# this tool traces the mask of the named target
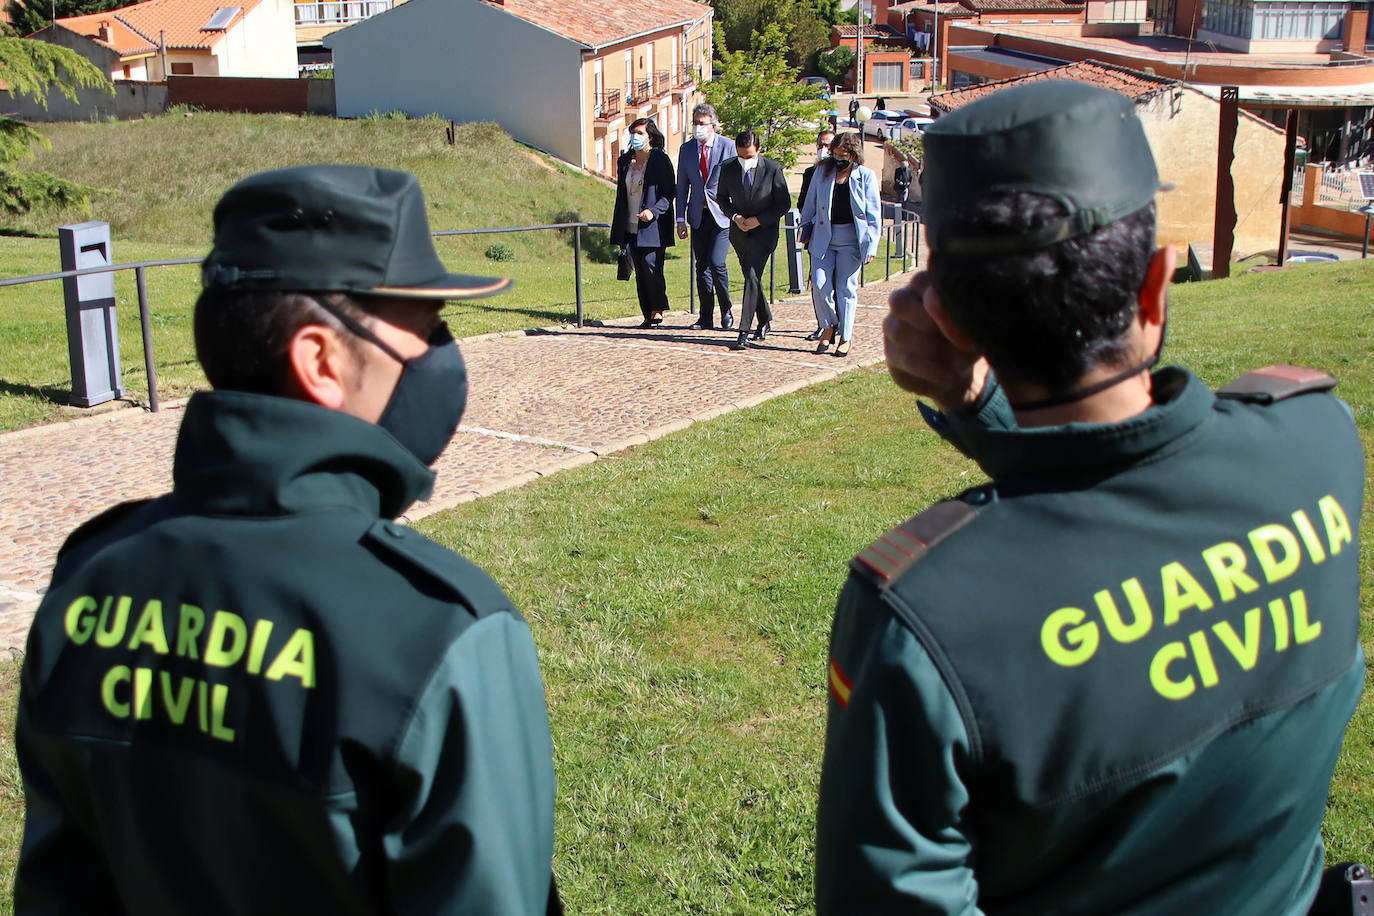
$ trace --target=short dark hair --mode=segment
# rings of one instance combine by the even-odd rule
[[[311,323],[336,329],[353,348],[364,345],[336,317],[317,303],[321,299],[368,327],[376,305],[367,297],[355,297],[340,293],[310,293],[279,291],[246,291],[211,289],[202,292],[194,307],[193,331],[197,357],[213,389],[275,395],[285,393],[289,342],[299,329]]]
[[[1093,232],[1034,251],[1003,254],[948,253],[933,249],[928,266],[940,301],[953,320],[986,355],[993,368],[1006,380],[1038,384],[1054,395],[1065,392],[1094,365],[1118,365],[1126,359],[1125,336],[1136,313],[1138,295],[1154,251],[1156,219],[1154,203]],[[1029,192],[994,192],[969,201],[950,221],[949,229],[963,236],[1026,233],[1068,214],[1062,202]]]
[[[760,147],[760,142],[759,137],[756,131],[752,128],[746,128],[737,134],[735,141],[737,147]]]
[[[827,142],[828,147],[828,141],[822,141],[828,135],[832,140],[836,135],[836,131],[829,129],[822,129],[817,134],[816,139],[818,143]]]
[[[657,125],[654,119],[650,118],[639,118],[630,124],[627,133],[633,132],[634,128],[644,125],[647,133],[650,147],[661,149],[665,148],[665,137]]]
[[[827,160],[827,165],[833,169],[834,165],[833,159],[834,153],[841,151],[846,152],[855,165],[864,165],[863,141],[857,132],[846,132],[837,134],[830,144],[832,159]]]

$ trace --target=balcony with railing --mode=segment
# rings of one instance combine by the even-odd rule
[[[344,0],[344,2],[298,2],[294,4],[296,26],[341,25],[359,22],[391,9],[393,5],[393,0]]]
[[[650,100],[650,89],[651,83],[648,79],[632,81],[626,85],[626,105],[640,105]]]
[[[678,72],[678,82],[677,84],[679,88],[689,86],[699,81],[699,73],[696,65],[691,61],[684,60]]]
[[[667,70],[657,70],[653,76],[653,93],[657,98],[668,94],[672,87],[671,73]]]
[[[617,90],[609,90],[602,92],[594,93],[594,118],[598,120],[610,120],[619,116],[621,112],[621,92]]]

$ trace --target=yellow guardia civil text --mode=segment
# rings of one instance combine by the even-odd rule
[[[151,599],[136,603],[131,595],[81,595],[68,604],[64,616],[64,630],[71,643],[124,653],[147,649],[159,656],[187,659],[208,668],[229,669],[239,667],[248,674],[275,682],[294,677],[305,690],[316,684],[313,632],[300,627],[288,634],[274,634],[274,622],[261,618],[250,623],[237,613],[220,609],[209,615],[199,606],[181,602],[171,614],[175,626],[167,627],[168,617],[161,600]],[[236,738],[229,710],[230,686],[151,667],[114,664],[101,679],[99,702],[116,719],[150,720],[157,714],[176,726],[192,727],[219,740],[231,742]]]
[[[1219,683],[1224,669],[1217,660],[1231,657],[1242,672],[1254,671],[1266,643],[1277,653],[1317,640],[1323,631],[1301,588],[1256,604],[1239,615],[1207,625],[1204,618],[1196,616],[1293,577],[1304,563],[1320,564],[1353,544],[1353,534],[1347,513],[1332,494],[1318,499],[1314,513],[1300,507],[1286,519],[1255,527],[1234,540],[1223,541],[1203,549],[1197,557],[1167,563],[1156,572],[1162,597],[1156,614],[1139,575],[1095,591],[1083,607],[1063,606],[1046,615],[1040,630],[1041,647],[1049,660],[1063,667],[1081,666],[1097,656],[1105,635],[1118,644],[1132,644],[1158,627],[1183,626],[1189,631],[1158,648],[1146,672],[1154,691],[1169,700],[1182,700]]]

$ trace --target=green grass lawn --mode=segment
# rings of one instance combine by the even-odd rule
[[[423,530],[491,570],[527,613],[540,648],[552,723],[559,784],[556,865],[570,913],[790,913],[810,909],[813,818],[825,705],[823,660],[833,602],[850,556],[881,531],[931,502],[979,481],[980,473],[922,426],[910,401],[876,367],[721,418],[589,466],[457,508],[420,523]],[[1374,268],[1344,263],[1175,287],[1168,358],[1197,369],[1209,384],[1220,385],[1246,368],[1282,360],[1331,367],[1341,376],[1340,392],[1354,409],[1367,452],[1374,453],[1374,333],[1366,316],[1374,290]],[[1331,859],[1374,860],[1374,710],[1366,694],[1348,733],[1324,827]],[[0,869],[12,866],[21,813],[9,757],[0,767]],[[1362,637],[1367,653],[1374,652],[1374,538],[1367,523],[1363,532]]]
[[[874,368],[734,413],[593,464],[431,517],[418,527],[491,571],[526,612],[539,646],[549,703],[559,784],[555,865],[570,913],[629,914],[787,913],[810,911],[814,808],[825,710],[824,659],[830,617],[848,558],[888,527],[932,502],[981,480],[979,471],[923,427],[911,400]],[[1369,454],[1374,454],[1374,268],[1347,262],[1174,287],[1167,360],[1190,366],[1215,387],[1255,365],[1291,361],[1337,372]],[[1331,859],[1374,860],[1374,705],[1366,693],[1347,735],[1324,828]],[[13,788],[13,753],[7,741],[0,762],[0,883],[12,872],[23,808]],[[463,331],[546,324],[508,295],[514,314],[476,308],[458,318]],[[1374,543],[1369,522],[1362,533],[1362,641],[1374,653]],[[0,685],[0,741],[12,727],[13,665]],[[169,300],[194,292],[193,278],[164,281]],[[605,310],[616,287],[611,267],[604,267]],[[169,359],[190,360],[185,344],[168,344]],[[184,335],[188,304],[176,317]],[[0,361],[0,379],[16,370]]]

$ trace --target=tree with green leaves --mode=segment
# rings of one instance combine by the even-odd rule
[[[15,32],[20,36],[29,35],[50,25],[54,12],[59,19],[118,9],[128,5],[136,0],[27,0],[8,0],[3,7]]]
[[[823,18],[824,2],[819,6],[809,0],[713,0],[717,21],[723,28],[724,44],[720,46],[732,51],[748,50],[751,46],[754,32],[764,30],[769,24],[776,24],[782,33],[788,61],[795,67],[808,67],[813,63],[815,55],[828,46],[830,23]],[[827,0],[837,7],[839,0]]]
[[[715,108],[721,121],[720,130],[730,137],[747,128],[753,128],[760,136],[761,151],[789,168],[797,162],[799,146],[810,141],[825,104],[817,98],[817,87],[798,82],[798,70],[787,62],[785,39],[777,23],[771,23],[761,32],[755,32],[749,50],[731,52],[725,48],[719,25],[716,26],[716,44],[721,73],[702,87],[707,99]]]
[[[845,83],[848,75],[854,64],[856,53],[846,45],[841,45],[819,55],[817,61],[817,67],[820,71],[832,84],[839,85]]]
[[[813,0],[811,6],[818,19],[828,28],[837,24],[841,15],[840,0]]]
[[[11,94],[31,96],[46,108],[48,92],[53,89],[73,102],[77,101],[77,90],[84,88],[104,89],[114,94],[111,83],[90,61],[70,49],[31,39],[0,36],[0,80],[9,86]],[[13,118],[0,116],[0,212],[18,215],[39,206],[62,207],[75,206],[88,207],[91,189],[47,173],[22,170],[12,167],[19,161],[33,158],[33,145],[50,148],[49,140],[26,123]]]

